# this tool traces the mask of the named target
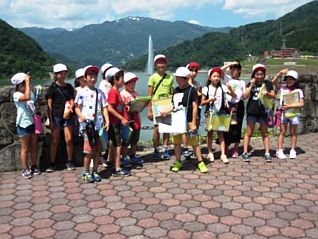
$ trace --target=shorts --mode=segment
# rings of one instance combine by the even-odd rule
[[[247,115],[247,123],[253,123],[266,124],[267,126],[267,118],[266,114],[265,116],[263,116]]]
[[[123,142],[123,146],[129,147],[127,146],[132,145],[137,145],[139,141],[140,135],[140,129],[133,129],[132,133],[130,137],[130,140],[128,141],[124,140]]]
[[[291,117],[287,117],[289,118],[284,117],[284,114],[282,114],[280,121],[281,124],[288,124],[288,123],[292,125],[299,125],[299,117],[297,116]]]
[[[92,147],[89,143],[89,141],[88,136],[86,131],[84,131],[83,136],[84,143],[83,146],[83,153],[86,154],[94,154],[94,148],[97,146]],[[97,131],[96,130],[94,136],[97,142],[97,144],[100,144],[101,141],[100,140],[99,135]]]
[[[173,138],[173,143],[176,144],[181,144],[182,142],[182,136],[186,134],[187,136],[188,142],[189,145],[194,146],[192,147],[198,146],[199,142],[199,136],[197,135],[190,137],[187,135],[187,133],[185,133],[183,134],[174,135]],[[191,127],[191,123],[189,123],[188,126],[189,130]]]
[[[31,125],[30,125],[25,128],[21,127],[18,124],[17,127],[17,134],[19,138],[22,138],[28,135],[36,134],[35,133],[35,125],[33,124]]]
[[[70,119],[63,119],[63,117],[55,116],[53,118],[54,127],[61,129],[65,128],[64,127],[70,126],[72,125],[72,121],[71,117]]]
[[[120,123],[119,125],[115,125],[111,124],[109,128],[108,135],[109,133],[109,138],[112,143],[113,146],[116,147],[120,147],[121,145],[121,140],[120,127]]]

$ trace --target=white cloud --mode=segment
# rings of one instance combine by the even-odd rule
[[[270,14],[276,17],[279,17],[293,10],[302,5],[313,0],[279,0],[281,1],[273,0],[262,1],[250,0],[224,0],[224,9],[232,11],[235,13],[242,14],[248,17],[254,17],[259,16],[261,19],[265,14]]]
[[[192,19],[188,21],[189,23],[198,25],[202,25],[198,20]]]

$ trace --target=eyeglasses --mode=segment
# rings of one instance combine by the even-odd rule
[[[196,72],[197,74],[198,70],[199,69],[191,68],[193,69],[188,69],[192,72]]]

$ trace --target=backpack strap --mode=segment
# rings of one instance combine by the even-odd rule
[[[162,78],[161,78],[159,82],[155,88],[152,94],[153,97],[155,94],[162,82],[165,78],[167,75],[166,73],[165,73]]]

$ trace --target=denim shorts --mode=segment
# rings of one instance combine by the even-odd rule
[[[53,117],[54,128],[55,127],[61,129],[65,128],[64,127],[70,126],[72,125],[72,121],[71,117],[70,119],[63,119],[63,117],[55,117],[57,116]]]
[[[263,124],[267,124],[267,116],[261,116],[251,115],[247,115],[247,123],[256,123]]]
[[[18,124],[17,127],[17,134],[19,138],[22,138],[28,135],[36,134],[35,133],[35,125],[33,124],[25,128],[21,127]]]
[[[283,116],[285,115],[283,113],[281,117],[281,122],[279,123],[284,124],[288,124],[288,123],[292,125],[299,125],[299,117],[297,116],[287,118]]]

